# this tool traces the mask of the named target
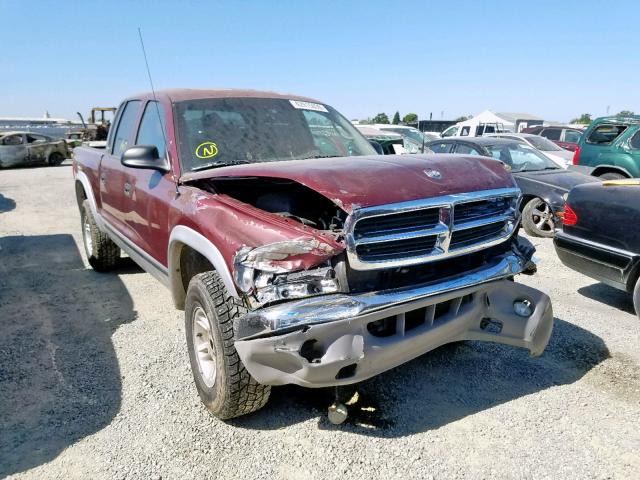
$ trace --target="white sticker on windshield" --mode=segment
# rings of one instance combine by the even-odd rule
[[[328,113],[328,111],[324,105],[316,103],[301,101],[293,100],[289,100],[293,107],[297,109],[310,110]]]

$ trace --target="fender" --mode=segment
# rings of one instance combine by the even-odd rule
[[[104,232],[105,228],[103,220],[97,209],[97,205],[95,199],[91,185],[91,184],[86,174],[82,171],[77,171],[75,175],[75,179],[81,183],[83,187],[88,200],[89,200],[91,210],[95,221],[99,229]]]
[[[229,294],[237,298],[239,297],[231,275],[224,258],[216,246],[204,236],[191,228],[182,225],[178,225],[172,229],[170,236],[167,256],[170,281],[170,286],[176,307],[180,309],[184,308],[184,304],[186,292],[182,282],[180,267],[180,254],[182,245],[188,246],[202,255],[211,263],[216,271],[220,276]]]

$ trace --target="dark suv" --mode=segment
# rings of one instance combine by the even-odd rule
[[[535,126],[523,130],[523,133],[529,133],[542,136],[552,141],[566,150],[575,151],[575,150],[583,132],[579,129],[560,126]]]

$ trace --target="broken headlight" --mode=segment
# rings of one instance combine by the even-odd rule
[[[322,244],[316,241],[301,241],[295,240],[275,243],[256,248],[244,247],[239,250],[234,259],[234,280],[239,289],[245,294],[250,295],[258,305],[284,300],[302,298],[315,295],[339,292],[340,286],[333,269],[329,267],[323,267],[306,270],[292,271],[293,264],[287,265],[287,258],[322,250]]]

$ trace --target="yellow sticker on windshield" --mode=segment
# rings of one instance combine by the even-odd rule
[[[206,141],[197,146],[195,153],[196,157],[202,159],[206,159],[214,157],[218,154],[218,149],[215,143],[210,141]]]

